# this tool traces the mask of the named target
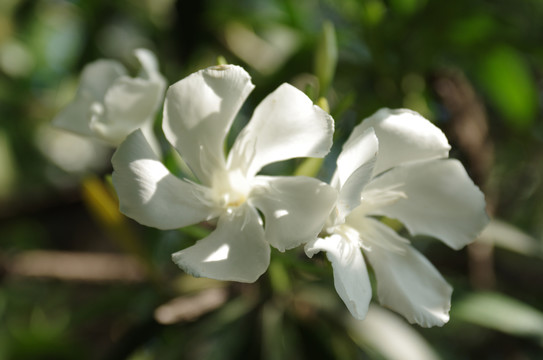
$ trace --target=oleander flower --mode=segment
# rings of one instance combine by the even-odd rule
[[[179,152],[199,181],[198,183],[176,177],[155,156],[139,130],[135,131],[119,147],[113,157],[113,182],[119,196],[121,212],[143,224],[161,229],[173,229],[217,218],[217,227],[211,234],[190,247],[172,255],[174,262],[189,274],[223,280],[254,282],[268,268],[270,257],[270,245],[282,251],[292,248],[315,238],[321,229],[335,201],[335,189],[315,179],[306,177],[263,176],[257,174],[262,167],[273,162],[299,157],[323,157],[331,147],[333,128],[332,118],[300,91],[285,83],[263,100],[256,108],[251,120],[238,136],[227,157],[224,153],[225,138],[233,121],[241,106],[254,87],[247,72],[238,66],[226,65],[202,69],[168,88],[164,107],[163,128],[166,138]]]
[[[369,262],[376,276],[378,298],[381,304],[403,315],[408,321],[425,327],[440,326],[448,321],[452,289],[430,262],[403,237],[375,217],[384,216],[400,220],[412,235],[425,235],[437,238],[453,249],[459,249],[472,241],[488,222],[483,195],[471,180],[459,161],[447,158],[450,147],[444,134],[436,127],[417,113],[407,110],[381,109],[354,129],[337,160],[337,168],[330,184],[338,191],[337,203],[327,222],[324,236],[306,244],[305,250],[308,257],[325,250],[332,265],[336,290],[354,317],[361,320],[365,317],[372,295],[372,291],[365,260]]]
[[[136,49],[134,53],[142,67],[139,76],[130,78],[125,67],[117,61],[104,59],[98,60],[85,66],[82,73],[79,88],[73,101],[66,106],[56,117],[53,121],[53,125],[77,134],[99,139],[113,146],[117,146],[133,131],[140,127],[155,151],[159,152],[159,146],[153,131],[153,125],[156,113],[163,100],[166,81],[159,72],[156,58],[153,53],[145,49]]]

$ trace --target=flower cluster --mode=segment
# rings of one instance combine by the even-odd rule
[[[441,325],[447,321],[452,289],[433,266],[402,236],[379,220],[383,216],[400,220],[410,234],[436,237],[452,248],[459,249],[474,239],[487,222],[484,198],[457,160],[448,159],[449,144],[441,130],[413,111],[381,109],[354,129],[337,159],[337,168],[329,185],[311,177],[258,175],[267,164],[299,157],[324,157],[331,149],[334,126],[332,117],[314,104],[305,94],[288,84],[281,85],[261,102],[227,154],[224,147],[225,140],[236,115],[254,87],[247,72],[239,66],[221,65],[198,71],[170,86],[166,93],[163,112],[163,131],[166,138],[178,151],[195,176],[196,180],[182,179],[171,173],[161,161],[151,129],[153,116],[162,99],[164,80],[158,72],[154,56],[140,49],[136,54],[143,67],[142,77],[130,78],[118,63],[101,60],[84,69],[81,86],[75,100],[55,120],[56,124],[70,130],[100,138],[118,147],[113,157],[113,182],[119,198],[121,212],[144,225],[164,229],[174,229],[206,221],[216,223],[215,230],[192,246],[173,254],[173,261],[189,274],[223,280],[254,282],[267,270],[270,260],[270,245],[282,252],[305,244],[307,257],[324,250],[332,265],[336,290],[354,317],[364,319],[372,295],[366,260],[376,275],[378,301],[403,315],[411,322],[426,326]]]

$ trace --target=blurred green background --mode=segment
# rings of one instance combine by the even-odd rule
[[[538,0],[445,0],[203,0],[199,1],[167,0],[0,0],[0,359],[543,359],[543,148],[542,95],[543,75],[543,2]],[[334,158],[352,127],[381,107],[407,107],[419,112],[445,131],[453,147],[452,156],[461,159],[474,180],[485,193],[492,222],[476,243],[458,252],[424,238],[412,239],[454,287],[450,322],[442,328],[422,329],[381,308],[373,307],[365,322],[353,321],[334,291],[330,267],[323,257],[310,262],[297,250],[273,258],[269,271],[255,284],[224,283],[185,276],[170,260],[170,254],[194,242],[210,230],[197,226],[178,231],[159,231],[141,226],[119,215],[107,178],[111,149],[51,128],[50,121],[75,94],[82,66],[101,57],[121,60],[135,73],[137,66],[132,49],[146,47],[157,54],[161,70],[171,84],[194,71],[215,64],[219,55],[248,69],[256,88],[243,108],[239,127],[265,95],[284,82],[293,83],[315,100],[326,95],[336,123],[335,147],[318,175],[326,181],[334,167]],[[334,78],[328,78],[318,60],[324,41],[323,28],[337,41],[337,65]],[[267,169],[271,172],[291,172],[298,163],[294,162]],[[176,160],[165,144],[166,162]]]

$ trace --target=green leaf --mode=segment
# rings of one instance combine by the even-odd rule
[[[349,335],[358,346],[364,350],[371,349],[379,355],[386,359],[391,360],[418,359],[416,360],[438,360],[439,358],[432,346],[426,339],[424,339],[414,327],[408,324],[398,315],[382,307],[371,304],[366,318],[362,321],[357,320],[352,317],[346,318],[347,325],[349,330]]]
[[[285,350],[282,345],[284,344],[283,339],[283,313],[269,302],[262,307],[262,320],[263,358],[269,360],[279,360],[284,358],[285,354]]]
[[[276,293],[281,294],[286,294],[290,291],[291,287],[289,276],[288,272],[283,263],[276,258],[278,257],[272,257],[268,271],[272,288]]]
[[[478,240],[525,256],[529,256],[543,258],[543,248],[538,240],[530,236],[511,224],[493,218],[479,236]]]
[[[0,169],[3,169],[0,172],[0,199],[13,193],[13,186],[15,183],[17,171],[10,141],[9,136],[6,132],[0,129]]]
[[[364,3],[364,10],[362,14],[363,19],[365,24],[372,26],[379,24],[383,19],[386,14],[387,9],[383,1],[379,0],[370,0],[365,2]]]
[[[520,301],[502,294],[489,292],[472,293],[458,301],[457,301],[451,312],[451,318],[456,318],[474,324],[506,333],[515,336],[536,337],[543,346],[543,313]]]
[[[317,45],[317,49],[315,61],[315,72],[319,81],[320,87],[319,91],[321,96],[324,96],[327,92],[329,87],[333,80],[337,63],[338,53],[335,30],[334,25],[328,21],[324,23],[320,39]]]
[[[307,158],[295,169],[294,176],[304,176],[313,177],[317,175],[321,167],[323,162],[323,158]]]
[[[508,125],[518,130],[523,130],[529,128],[533,124],[537,108],[537,95],[535,82],[528,66],[523,58],[518,51],[510,47],[504,46],[499,46],[490,51],[483,59],[479,67],[479,75],[481,83],[493,105],[500,111]]]
[[[466,46],[480,43],[486,40],[495,32],[498,25],[495,20],[490,14],[484,13],[480,13],[464,17],[454,22],[449,33],[450,39],[456,44]]]

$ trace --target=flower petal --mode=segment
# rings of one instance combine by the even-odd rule
[[[205,277],[220,280],[245,282],[250,283],[255,281],[267,270],[270,260],[270,248],[264,239],[264,233],[258,213],[251,206],[246,204],[239,208],[231,214],[226,213],[219,218],[217,228],[207,237],[198,241],[195,245],[173,254],[172,258],[175,263],[186,272],[196,277]]]
[[[323,226],[335,202],[337,194],[335,190],[326,184],[321,182],[317,179],[299,176],[293,177],[277,177],[257,176],[255,180],[249,201],[265,215],[265,235],[268,242],[280,251],[293,248],[316,238]]]
[[[82,74],[79,91],[86,94],[94,100],[98,101],[103,99],[107,90],[113,83],[116,79],[127,74],[126,70],[123,65],[118,62],[113,60],[102,59],[93,62],[84,67]]]
[[[430,262],[420,253],[411,246],[391,229],[381,223],[375,222],[376,226],[382,227],[378,231],[372,232],[373,235],[378,234],[383,238],[373,238],[374,242],[388,241],[397,243],[398,245],[403,244],[402,251],[391,251],[381,246],[372,246],[370,250],[365,253],[375,273],[377,282],[377,294],[381,304],[401,314],[411,323],[416,323],[424,327],[441,326],[449,320],[450,301],[452,292],[452,288]]]
[[[138,78],[123,77],[116,80],[106,93],[104,100],[104,110],[103,114],[95,116],[91,122],[90,127],[96,134],[113,145],[119,145],[131,132],[147,123],[152,124],[155,114],[162,99],[164,88],[164,84],[159,82],[155,82]]]
[[[158,61],[154,53],[149,50],[143,48],[139,48],[134,51],[136,57],[140,63],[142,67],[141,72],[141,78],[147,79],[158,82],[162,82],[165,86],[166,81],[159,71]]]
[[[361,192],[371,179],[376,161],[378,148],[378,140],[372,128],[370,128],[354,137],[350,137],[349,141],[344,144],[343,149],[337,160],[337,169],[333,177],[331,185],[339,189],[339,194],[337,204],[337,218],[341,223],[343,218],[361,203]]]
[[[79,87],[76,95],[73,101],[67,105],[67,107],[57,115],[53,121],[53,124],[58,127],[85,136],[93,136],[93,133],[89,126],[89,123],[92,115],[91,108],[95,102],[101,103],[105,95],[107,90],[115,80],[126,74],[126,70],[120,63],[110,60],[99,60],[89,64],[83,69]]]
[[[429,121],[414,111],[403,109],[398,109],[394,110],[383,108],[365,120],[353,130],[350,139],[356,137],[372,126],[379,141],[379,155],[375,166],[374,173],[378,174],[388,169],[405,162],[448,157],[450,146],[443,132]]]
[[[472,241],[482,230],[488,222],[488,217],[485,211],[485,204],[484,195],[474,184],[459,161],[451,159],[447,160],[432,160],[399,166],[375,179],[366,187],[368,191],[391,188],[404,193],[406,198],[395,201],[373,210],[371,214],[388,216],[402,221],[411,234],[429,235],[438,238],[453,249],[459,249]]]
[[[97,136],[114,145],[118,145],[133,131],[138,128],[142,128],[144,134],[156,153],[160,155],[160,147],[152,129],[156,113],[163,99],[166,81],[158,71],[158,63],[153,53],[144,49],[136,49],[135,54],[142,66],[142,77],[132,78],[125,76],[121,76],[108,88],[104,98],[103,112],[96,112],[91,121],[90,126]]]
[[[136,130],[119,146],[112,159],[113,169],[113,182],[119,198],[121,212],[144,225],[164,229],[171,229],[178,228],[216,217],[218,213],[209,202],[210,190],[202,186],[182,180],[171,174],[159,160],[151,148],[140,130]]]
[[[324,239],[319,238],[309,243],[305,246],[305,251],[307,256],[311,257],[320,251],[326,251],[327,257],[332,264],[334,279],[334,284],[337,292],[353,316],[359,320],[363,320],[367,313],[372,294],[371,286],[365,262],[359,247],[354,246],[337,234],[335,234]]]
[[[337,169],[332,182],[338,184],[338,188],[343,187],[345,183],[360,166],[372,161],[378,151],[379,143],[377,138],[373,129],[369,128],[363,132],[359,132],[354,136],[350,136],[343,146],[342,150],[337,159]]]
[[[283,84],[268,96],[257,106],[251,120],[239,135],[230,153],[229,162],[231,168],[240,168],[246,171],[248,177],[254,176],[264,165],[279,161],[299,157],[322,157],[327,154],[332,144],[333,126],[333,120],[331,116],[317,106],[302,92],[289,84]]]
[[[56,127],[79,135],[91,137],[95,135],[89,126],[91,117],[90,108],[94,101],[89,97],[84,96],[77,94],[73,101],[68,104],[53,120],[52,124]]]
[[[242,67],[231,65],[223,65],[205,69],[192,74],[171,86],[167,92],[164,110],[163,129],[166,137],[179,151],[184,159],[201,182],[206,185],[211,185],[211,173],[213,169],[224,168],[224,155],[223,148],[225,138],[235,117],[248,95],[254,87],[247,72]]]

